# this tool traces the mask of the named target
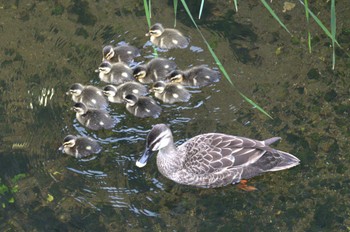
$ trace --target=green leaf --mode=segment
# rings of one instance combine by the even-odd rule
[[[200,30],[193,17],[185,1],[186,0],[181,0],[182,3],[187,13],[197,30],[201,36],[203,40],[207,46],[211,54],[214,59],[220,70],[223,74],[227,80],[233,87],[245,100],[256,108],[264,114],[269,117],[272,118],[270,115],[253,101],[240,92],[235,86],[230,77],[226,71],[222,64],[209,44]]]
[[[270,13],[279,23],[289,34],[291,34],[289,30],[287,28],[275,13],[272,9],[267,3],[265,0],[261,0],[261,1],[265,7]]]
[[[176,23],[177,13],[178,0],[173,0],[174,8],[174,13],[175,17],[174,22],[174,27],[176,27]]]
[[[12,204],[15,202],[15,199],[12,197],[7,201]]]
[[[333,71],[335,67],[335,50],[336,32],[336,21],[335,4],[335,0],[331,0],[331,35],[333,52],[332,57],[332,67]]]
[[[150,14],[149,6],[148,5],[147,0],[144,0],[144,5],[146,18],[149,28],[151,27]]]
[[[202,12],[204,5],[204,0],[202,0],[201,3],[199,14],[198,19],[202,18],[201,17]]]
[[[52,202],[54,199],[54,197],[50,194],[48,194],[47,199],[48,202]]]

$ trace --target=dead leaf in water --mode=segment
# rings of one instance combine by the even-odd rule
[[[285,12],[284,13],[291,10],[295,7],[296,4],[294,3],[288,2],[284,2],[283,11],[281,12]]]

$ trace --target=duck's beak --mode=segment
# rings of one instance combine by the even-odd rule
[[[141,156],[139,160],[136,161],[136,166],[140,168],[144,167],[147,163],[148,159],[152,156],[152,152],[150,148],[147,147],[145,151],[142,156]]]
[[[146,36],[150,36],[150,33],[149,32],[144,35]]]

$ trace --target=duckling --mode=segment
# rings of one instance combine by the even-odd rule
[[[154,92],[154,96],[159,99],[163,101],[165,103],[172,104],[178,102],[186,102],[190,99],[191,95],[188,90],[185,89],[181,84],[177,83],[166,83],[163,81],[159,81],[155,83],[154,84],[151,89],[151,92]]]
[[[115,125],[116,123],[114,119],[109,115],[107,111],[98,109],[89,109],[84,103],[78,102],[73,107],[73,109],[76,113],[76,117],[79,122],[84,126],[92,130],[108,129],[112,129]]]
[[[72,96],[72,100],[75,102],[83,102],[86,106],[90,108],[103,109],[107,108],[108,104],[108,103],[101,90],[98,88],[94,86],[88,85],[85,86],[79,83],[76,83],[71,86],[69,90],[66,94],[71,94]]]
[[[112,45],[108,45],[104,47],[103,48],[103,57],[102,61],[106,60],[112,62],[122,62],[129,63],[133,62],[134,58],[140,56],[140,52],[139,49],[133,46],[129,45],[121,45],[116,47],[110,46]]]
[[[82,158],[88,156],[92,154],[98,154],[102,149],[101,147],[96,141],[89,137],[85,137],[70,135],[69,135],[65,137],[62,145],[59,149],[63,152],[76,158]]]
[[[135,80],[133,76],[133,72],[131,68],[124,63],[123,62],[119,62],[111,64],[111,63],[107,61],[103,61],[100,65],[97,70],[94,71],[99,72],[99,77],[101,81],[118,85],[122,83]]]
[[[146,36],[150,36],[150,40],[153,44],[162,49],[182,48],[181,49],[188,47],[189,41],[182,33],[175,29],[165,28],[159,23],[157,23],[152,26],[151,27],[148,33],[146,33]]]
[[[176,82],[186,86],[198,87],[202,87],[210,84],[214,82],[218,82],[219,81],[221,77],[219,72],[211,69],[203,65],[199,65],[201,66],[195,66],[189,69],[184,71],[178,70],[173,71],[169,76],[168,79],[172,82]]]
[[[158,151],[157,158],[157,166],[162,175],[180,184],[205,188],[214,188],[237,183],[244,179],[248,179],[267,172],[272,172],[284,170],[299,165],[300,160],[292,154],[279,150],[270,147],[271,144],[281,139],[280,137],[275,137],[261,141],[243,137],[218,133],[209,133],[197,135],[178,146],[174,143],[172,132],[168,126],[164,124],[157,124],[152,128],[147,137],[145,151],[141,157],[136,163],[136,167],[144,167],[154,151]]]
[[[129,94],[124,97],[124,99],[126,103],[126,109],[132,114],[137,117],[143,118],[147,117],[151,117],[155,118],[159,117],[162,110],[160,106],[158,105],[157,104],[155,100],[149,97],[143,96],[139,96],[139,97],[133,94]]]
[[[140,65],[134,69],[133,74],[136,79],[140,82],[146,84],[155,82],[160,80],[164,80],[169,73],[177,68],[177,66],[175,62],[164,58],[155,58],[151,60],[146,64],[142,65]]]
[[[142,96],[147,94],[148,93],[147,88],[143,85],[137,82],[126,82],[117,86],[109,85],[105,86],[103,93],[107,96],[108,100],[113,103],[122,103],[124,102],[124,98],[128,93],[133,94],[137,96]]]

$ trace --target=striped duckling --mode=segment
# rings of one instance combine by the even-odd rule
[[[116,121],[109,115],[107,111],[99,109],[91,109],[87,107],[84,103],[78,102],[73,107],[73,109],[76,113],[76,119],[84,126],[92,130],[111,129],[116,125]]]
[[[113,63],[118,62],[130,63],[133,62],[134,58],[140,56],[140,52],[139,49],[133,46],[129,45],[120,45],[116,47],[110,46],[112,45],[108,45],[104,47],[102,51],[103,57],[102,61],[106,60]]]
[[[220,80],[221,76],[219,72],[211,69],[203,65],[199,65],[201,66],[195,66],[187,70],[182,71],[180,70],[176,70],[171,73],[170,74],[167,78],[172,82],[180,83],[185,86],[198,87],[202,87],[218,81]]]
[[[103,61],[100,65],[96,71],[97,72],[99,72],[99,77],[101,81],[117,85],[130,81],[134,81],[135,79],[133,76],[133,72],[131,68],[129,66],[122,62],[113,63],[113,64],[107,61]]]
[[[143,85],[137,82],[126,82],[117,86],[112,85],[108,85],[103,89],[103,93],[107,96],[108,100],[113,103],[123,103],[124,101],[124,97],[129,94],[133,94],[137,96],[143,96],[148,94],[148,92],[147,88]]]
[[[156,118],[160,116],[162,110],[160,106],[157,104],[155,100],[149,97],[145,96],[137,96],[133,94],[130,94],[126,95],[124,99],[125,99],[126,107],[127,111],[137,117],[143,118],[147,117],[151,117]]]
[[[154,96],[159,99],[165,103],[172,104],[178,102],[186,102],[190,100],[191,95],[187,89],[185,87],[178,83],[166,83],[163,81],[159,81],[155,83],[154,83],[150,91],[154,92]]]
[[[101,90],[98,88],[94,86],[88,85],[85,86],[79,83],[76,83],[71,86],[69,90],[66,94],[68,94],[72,95],[72,100],[75,102],[83,102],[86,106],[90,108],[103,109],[107,108],[108,104],[108,103]]]
[[[76,158],[83,158],[92,154],[98,154],[102,149],[100,145],[93,139],[89,137],[76,136],[72,135],[65,136],[62,146],[58,149],[65,153]]]
[[[145,84],[152,83],[153,83],[160,80],[165,80],[168,74],[173,71],[177,68],[177,66],[175,62],[164,58],[154,58],[151,60],[146,64],[140,65],[134,69],[133,74],[136,79],[140,82]]]
[[[145,36],[149,36],[150,38],[151,43],[162,49],[182,48],[180,49],[186,48],[189,44],[189,39],[184,36],[181,32],[175,29],[168,28],[164,28],[161,23],[157,23],[150,27],[148,34],[147,32]]]

